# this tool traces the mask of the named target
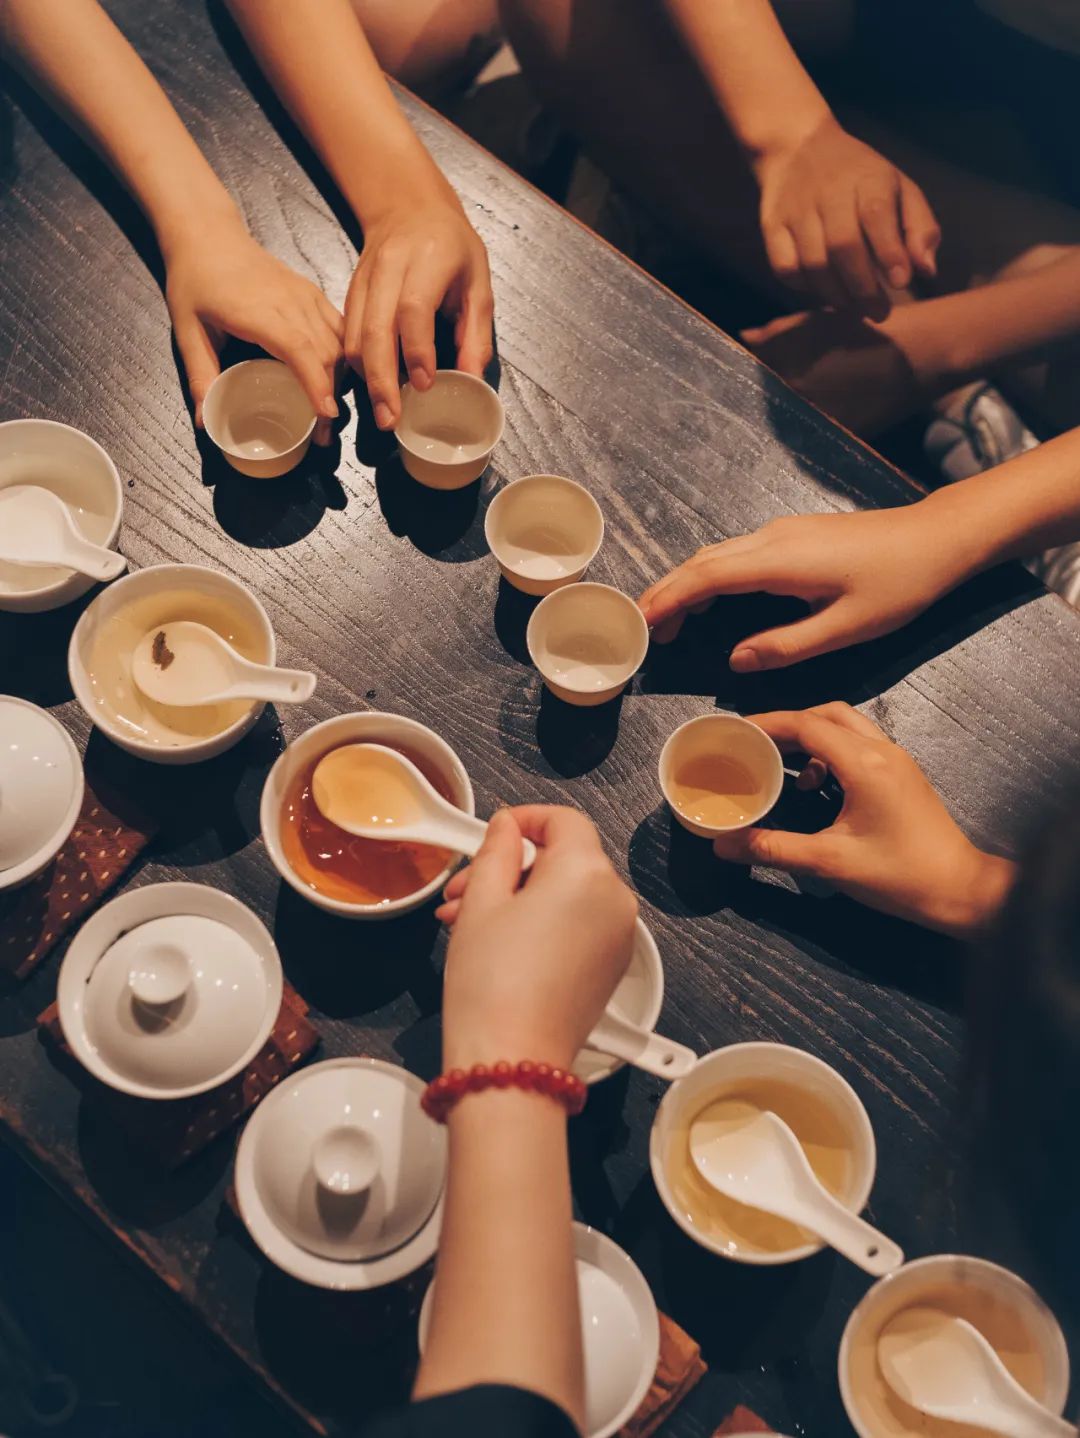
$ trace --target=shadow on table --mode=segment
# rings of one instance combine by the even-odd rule
[[[483,480],[478,480],[462,489],[450,491],[433,490],[420,484],[406,472],[396,451],[376,467],[375,482],[377,498],[388,527],[394,535],[407,538],[421,553],[448,563],[468,562],[488,552],[478,511]]]
[[[532,662],[527,648],[526,633],[530,618],[540,601],[539,597],[526,595],[509,584],[501,574],[493,614],[493,623],[495,634],[506,653],[522,664],[530,666]]]
[[[260,833],[259,804],[266,775],[285,744],[274,708],[268,706],[252,731],[235,748],[212,760],[192,766],[157,765],[122,751],[95,728],[90,735],[84,761],[87,778],[121,794],[132,796],[141,811],[158,825],[158,830],[146,852],[146,859],[183,867],[198,866],[240,851]]]
[[[688,833],[662,805],[640,822],[629,841],[628,862],[633,882],[645,900],[673,917],[700,917],[729,910],[763,929],[790,938],[826,967],[857,974],[955,1012],[963,1006],[964,952],[956,942],[868,908],[841,895],[822,895],[755,878],[752,870],[715,859],[710,841]],[[796,790],[790,776],[769,821],[773,826],[811,834],[831,823],[843,799],[834,785],[819,794]]]
[[[430,1264],[403,1282],[365,1293],[335,1293],[312,1288],[267,1265],[259,1276],[255,1294],[254,1321],[259,1351],[270,1377],[298,1404],[326,1421],[333,1430],[358,1431],[382,1409],[406,1404],[418,1359],[416,1329],[420,1305],[432,1272]]]
[[[47,708],[69,701],[74,696],[68,677],[67,653],[71,634],[83,611],[102,590],[102,586],[95,586],[85,595],[62,608],[36,614],[0,613],[0,674],[3,691]]]
[[[586,708],[569,705],[555,697],[537,678],[533,683],[508,691],[500,702],[499,731],[503,749],[524,770],[544,778],[576,778],[598,767],[609,755],[617,739],[622,705],[622,695],[604,705]]]
[[[808,606],[794,599],[761,594],[719,598],[704,615],[690,616],[673,644],[652,646],[637,685],[641,692],[692,694],[713,697],[717,703],[748,713],[803,708],[840,698],[856,704],[883,693],[915,670],[995,620],[1045,593],[1043,585],[1019,565],[1007,565],[984,574],[951,593],[903,628],[880,639],[797,664],[789,668],[756,675],[736,675],[727,667],[730,654],[740,640],[769,628],[790,623],[806,615]]]
[[[441,1000],[441,979],[431,962],[441,930],[431,904],[398,918],[381,922],[366,922],[347,919],[317,908],[283,882],[279,888],[273,924],[274,936],[287,978],[308,1002],[330,1018],[347,1018],[378,1009],[408,991],[423,1015],[437,1013]]]

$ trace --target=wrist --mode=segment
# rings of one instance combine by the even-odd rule
[[[456,205],[460,204],[455,193],[410,129],[405,143],[380,157],[377,163],[357,164],[354,173],[341,177],[342,189],[357,220],[365,233],[397,215],[410,216],[433,203],[445,203],[449,198]]]
[[[212,197],[209,202],[187,208],[182,212],[153,218],[153,224],[159,248],[167,266],[186,249],[227,244],[239,238],[248,239],[250,235],[240,210],[223,189],[221,195]]]
[[[1001,561],[1008,535],[998,530],[992,508],[985,500],[986,477],[981,474],[934,491],[913,506],[926,533],[926,542],[944,550],[944,560],[949,578],[942,592],[969,579]]]
[[[793,155],[816,134],[825,127],[838,124],[823,97],[815,90],[812,97],[808,96],[802,105],[761,116],[758,123],[750,123],[737,131],[737,138],[748,163],[759,178],[762,169],[770,163]]]
[[[933,926],[956,938],[967,941],[975,939],[990,926],[1000,911],[1015,880],[1016,866],[1013,862],[970,845],[966,860],[954,878],[953,889],[934,919]]]

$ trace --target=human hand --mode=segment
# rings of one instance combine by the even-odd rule
[[[863,437],[872,437],[909,416],[924,400],[923,386],[905,342],[911,312],[919,309],[919,304],[896,306],[882,324],[850,311],[806,311],[779,317],[764,326],[743,331],[740,336],[744,344],[798,392],[842,424]]]
[[[941,238],[938,223],[921,189],[874,149],[847,133],[830,114],[797,142],[778,145],[761,153],[752,163],[761,192],[760,217],[767,254],[774,273],[784,284],[808,292],[824,305],[888,308],[882,280],[895,291],[908,287],[915,272],[931,277],[936,271],[936,251]]]
[[[638,903],[605,856],[596,829],[580,811],[562,807],[530,806],[496,813],[477,858],[450,880],[438,916],[453,927],[445,973],[443,1007],[444,1068],[468,1068],[476,1062],[532,1059],[569,1069],[629,963]],[[523,834],[538,846],[537,860],[519,888]]]
[[[961,938],[978,931],[999,909],[1014,878],[1014,864],[979,850],[961,831],[914,760],[862,714],[842,702],[818,708],[753,716],[753,720],[785,751],[811,756],[798,781],[803,788],[818,787],[829,770],[844,790],[844,802],[836,822],[816,835],[752,827],[718,837],[713,846],[718,857],[733,862],[766,866],[813,877],[871,907]]]
[[[257,345],[291,367],[320,418],[314,438],[323,443],[329,441],[330,420],[339,413],[333,390],[344,328],[342,316],[317,287],[263,249],[240,224],[229,224],[219,230],[171,245],[167,255],[166,299],[195,408],[195,425],[202,427],[202,404],[210,385],[220,372],[219,352],[226,334]]]
[[[841,514],[789,516],[773,520],[754,533],[705,547],[645,592],[638,601],[658,643],[670,642],[677,634],[687,613],[702,608],[717,596],[759,592],[796,597],[809,603],[812,612],[806,618],[740,640],[730,657],[731,668],[740,673],[775,669],[885,634],[906,623],[964,578],[973,568],[968,535],[954,527],[937,524],[923,501],[903,508]]]
[[[378,428],[385,430],[395,427],[401,415],[398,357],[399,342],[411,383],[421,391],[430,387],[436,370],[435,313],[441,310],[456,319],[457,368],[480,376],[492,355],[493,298],[486,250],[453,192],[439,184],[418,201],[401,202],[368,224],[362,252],[346,298],[345,351],[350,364],[365,380]]]

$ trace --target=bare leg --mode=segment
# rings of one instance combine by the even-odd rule
[[[353,0],[354,9],[384,70],[411,87],[424,93],[455,81],[491,51],[498,33],[498,0]]]

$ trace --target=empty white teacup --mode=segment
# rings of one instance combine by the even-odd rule
[[[287,365],[272,359],[254,359],[237,364],[223,371],[211,385],[203,402],[203,422],[208,435],[234,469],[253,478],[275,478],[293,469],[302,460],[309,447],[316,422],[315,412],[303,388]]]
[[[714,713],[691,720],[676,729],[665,743],[659,759],[659,779],[663,794],[679,823],[694,834],[709,838],[755,824],[769,812],[780,796],[784,777],[783,760],[773,740],[758,726],[734,713]]]
[[[402,463],[407,472],[423,486],[441,490],[458,490],[477,480],[488,465],[493,450],[501,438],[504,425],[504,408],[496,391],[476,376],[457,370],[439,370],[428,390],[418,390],[409,382],[401,388],[402,415],[395,432]]]
[[[557,589],[541,601],[530,618],[526,638],[529,654],[548,688],[561,700],[579,706],[597,706],[617,696],[640,666],[648,650],[649,631],[641,610],[629,597],[610,586],[596,583],[579,583]]]
[[[486,539],[504,577],[514,587],[529,595],[544,595],[580,579],[601,546],[605,523],[598,503],[584,487],[568,478],[544,474],[525,476],[509,484],[496,495],[485,514]]]

